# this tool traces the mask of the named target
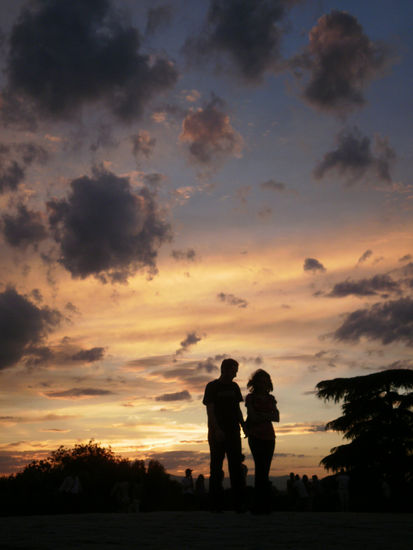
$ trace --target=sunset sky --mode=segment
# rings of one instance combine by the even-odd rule
[[[219,376],[221,359],[232,356],[240,362],[238,382],[245,397],[248,378],[259,367],[271,373],[281,416],[271,474],[324,473],[318,463],[342,437],[324,430],[325,423],[339,415],[340,406],[318,400],[313,391],[320,380],[366,374],[387,368],[413,368],[413,190],[412,173],[413,3],[409,0],[116,0],[1,0],[0,153],[0,408],[0,474],[21,470],[31,459],[44,457],[61,445],[72,446],[92,439],[129,458],[159,459],[170,473],[181,475],[187,467],[207,475],[209,458],[203,390],[207,382]],[[254,470],[246,439],[247,466]]]

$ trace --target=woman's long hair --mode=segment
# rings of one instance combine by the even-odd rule
[[[263,369],[257,369],[251,376],[247,384],[247,388],[249,388],[250,392],[251,392],[255,391],[256,387],[257,381],[259,378],[265,377],[268,379],[270,391],[273,391],[273,386],[272,382],[271,377],[268,372]]]

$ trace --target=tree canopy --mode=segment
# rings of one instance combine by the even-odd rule
[[[392,369],[361,376],[320,381],[316,387],[318,397],[327,401],[331,400],[335,402],[343,401],[342,408],[342,416],[327,423],[326,428],[343,433],[343,437],[351,442],[331,449],[331,454],[323,458],[321,462],[327,469],[336,471],[342,468],[364,470],[384,478],[390,482],[396,479],[405,481],[412,476],[413,468],[413,391],[413,371],[408,369]]]

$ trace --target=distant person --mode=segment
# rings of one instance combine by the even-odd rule
[[[295,476],[294,487],[296,498],[296,509],[299,511],[307,511],[309,508],[309,495],[305,485],[303,481],[298,474]]]
[[[338,497],[339,498],[340,510],[344,512],[349,510],[349,490],[350,478],[343,468],[342,468],[336,477]]]
[[[296,494],[294,486],[295,479],[295,475],[294,472],[290,472],[289,477],[287,480],[286,484],[288,500],[289,504],[289,509],[294,509],[296,502]]]
[[[270,375],[264,369],[259,369],[253,374],[248,382],[247,386],[250,392],[246,398],[246,405],[248,413],[247,421],[248,441],[254,459],[255,467],[255,503],[253,508],[253,512],[258,513],[267,513],[271,511],[271,484],[269,480],[269,473],[275,447],[275,435],[272,423],[274,421],[278,423],[280,418],[276,400],[272,394],[273,386]]]
[[[192,470],[188,468],[185,471],[185,476],[182,480],[182,485],[183,491],[182,489],[183,494],[187,494],[192,495],[194,494],[194,484],[192,476]]]
[[[198,509],[203,510],[205,509],[206,505],[206,498],[205,479],[203,474],[199,474],[195,482],[195,493],[196,501]]]
[[[239,386],[232,380],[236,377],[238,370],[238,362],[233,359],[227,358],[222,361],[221,368],[221,374],[219,378],[208,383],[206,387],[203,402],[206,406],[208,419],[208,439],[210,450],[210,476],[209,489],[211,500],[211,511],[222,511],[223,507],[223,462],[226,455],[228,466],[235,509],[239,512],[244,511],[244,495],[241,470],[241,457],[242,453],[240,431],[240,425],[245,431],[245,424],[239,403],[243,400]]]
[[[187,510],[194,508],[194,482],[192,476],[192,470],[188,468],[185,471],[185,476],[182,480],[182,491],[184,502],[184,508]]]
[[[199,474],[199,475],[196,480],[195,485],[195,493],[200,496],[206,495],[205,494],[206,491],[205,486],[205,479],[203,474]]]

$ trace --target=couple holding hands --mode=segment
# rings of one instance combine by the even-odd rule
[[[249,391],[245,401],[247,409],[247,418],[245,422],[239,405],[243,399],[238,385],[233,381],[238,371],[238,361],[229,358],[222,360],[220,377],[208,383],[206,387],[203,402],[206,406],[208,418],[208,440],[210,448],[210,484],[211,510],[220,512],[223,507],[223,462],[226,454],[235,508],[236,512],[245,512],[245,481],[241,470],[242,453],[240,425],[248,441],[255,464],[255,496],[252,513],[269,513],[271,509],[271,485],[269,479],[269,472],[275,446],[275,435],[272,422],[279,422],[279,413],[276,400],[272,394],[273,387],[270,375],[262,369],[257,370],[251,377],[247,384]]]

